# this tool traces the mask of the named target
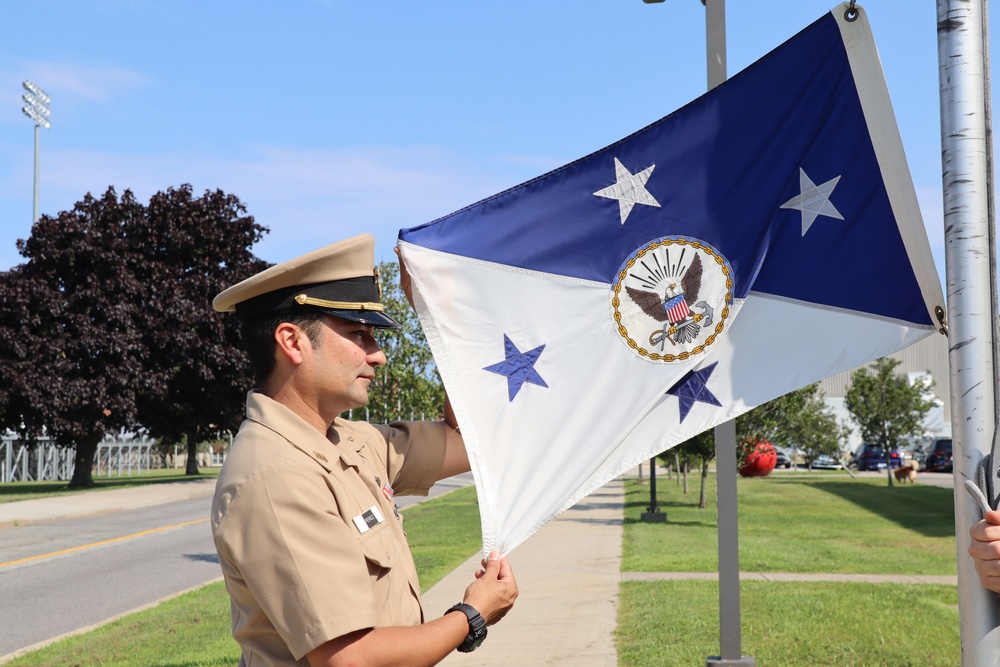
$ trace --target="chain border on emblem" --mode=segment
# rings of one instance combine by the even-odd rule
[[[732,301],[733,281],[730,268],[724,258],[715,252],[714,248],[697,240],[682,238],[661,239],[652,242],[637,252],[623,267],[619,273],[611,303],[614,311],[614,319],[618,326],[619,335],[627,342],[628,346],[642,356],[652,360],[669,362],[686,360],[695,355],[700,354],[715,341],[717,336],[722,333],[730,311],[730,305]],[[661,246],[668,246],[673,244],[686,245],[709,254],[720,267],[725,277],[726,291],[725,306],[713,332],[707,336],[703,343],[690,350],[674,355],[649,352],[634,341],[621,321],[622,316],[619,311],[621,286],[628,272],[636,263],[649,252]]]

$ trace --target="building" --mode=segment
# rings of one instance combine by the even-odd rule
[[[948,342],[946,336],[938,334],[929,336],[914,344],[889,356],[902,362],[895,370],[909,377],[912,382],[929,376],[936,405],[928,414],[925,421],[925,443],[915,443],[917,445],[925,444],[935,437],[951,437],[951,405],[949,377]],[[853,452],[862,444],[849,413],[844,406],[844,398],[849,387],[852,374],[858,369],[853,369],[820,381],[820,389],[825,396],[826,401],[842,424],[852,430],[847,442],[842,443],[842,451],[846,454]]]

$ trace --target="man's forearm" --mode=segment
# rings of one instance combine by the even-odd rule
[[[380,627],[355,632],[327,642],[311,652],[307,656],[311,667],[337,667],[362,665],[374,667],[428,667],[437,664],[463,642],[469,631],[468,619],[461,612],[455,612],[418,626]]]

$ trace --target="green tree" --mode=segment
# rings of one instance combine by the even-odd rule
[[[381,330],[376,334],[388,360],[386,366],[378,369],[369,390],[368,421],[385,424],[391,420],[416,418],[437,419],[444,415],[444,390],[431,352],[417,316],[407,301],[399,283],[399,266],[393,262],[379,263],[383,291],[382,300],[388,314],[402,324],[401,330]]]
[[[705,509],[707,505],[706,493],[709,464],[715,457],[716,450],[715,445],[714,430],[710,429],[698,434],[679,444],[675,448],[684,460],[686,465],[688,461],[700,463],[701,472],[699,502],[699,509]],[[674,454],[672,450],[660,456],[663,457]]]
[[[845,395],[845,405],[859,429],[863,442],[879,445],[888,463],[891,450],[900,446],[904,439],[921,434],[923,419],[933,405],[932,399],[925,394],[927,387],[921,384],[912,384],[904,377],[894,372],[901,362],[884,356],[871,365],[859,369],[852,374],[851,385]],[[892,466],[886,465],[888,486],[893,486]]]
[[[839,443],[846,436],[844,428],[838,424],[835,417],[824,401],[817,382],[774,399],[738,417],[736,422],[738,455],[742,464],[747,456],[760,441],[766,441],[779,446],[791,444],[801,451],[809,463],[821,454],[839,455]]]
[[[840,459],[840,443],[846,439],[848,434],[847,429],[838,422],[834,414],[822,400],[822,394],[818,392],[818,385],[813,385],[817,392],[787,424],[786,442],[794,443],[803,454],[810,468],[814,460],[822,453]]]

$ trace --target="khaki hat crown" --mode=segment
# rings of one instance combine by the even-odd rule
[[[362,322],[373,326],[397,328],[399,324],[383,312],[378,272],[374,260],[375,238],[370,234],[361,234],[273,266],[221,292],[213,301],[214,310],[221,312],[235,312],[242,320],[285,313],[304,312],[311,307],[348,320]]]

